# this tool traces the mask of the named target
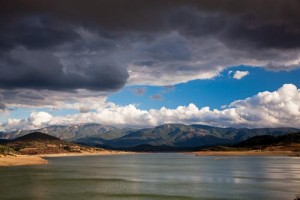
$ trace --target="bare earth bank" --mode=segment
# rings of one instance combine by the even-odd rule
[[[15,156],[4,156],[0,157],[0,167],[7,166],[12,166],[29,165],[38,165],[47,164],[48,162],[48,161],[39,156],[33,155],[17,155]]]
[[[10,156],[12,155],[6,156],[0,156],[0,167],[9,166],[32,165],[39,165],[48,164],[48,161],[43,158],[52,157],[56,157],[75,156],[84,156],[103,155],[111,155],[130,154],[134,154],[133,152],[113,151],[101,151],[99,152],[92,152],[72,153],[66,153],[52,154],[48,154],[28,155],[18,155]]]

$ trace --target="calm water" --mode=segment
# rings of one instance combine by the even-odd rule
[[[114,200],[118,199],[125,200],[180,200],[201,199],[211,200],[215,199],[268,200],[293,200],[295,196],[300,194],[300,158],[284,157],[229,157],[222,159],[214,159],[217,157],[201,157],[179,154],[141,154],[137,155],[125,155],[78,157],[49,158],[50,164],[45,166],[16,167],[0,168],[0,199],[29,200],[104,200]]]

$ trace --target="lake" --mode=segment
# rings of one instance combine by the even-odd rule
[[[0,200],[7,200],[86,200],[180,200],[226,200],[269,200],[294,200],[296,195],[300,195],[300,158],[294,157],[235,157],[197,156],[172,153],[158,154],[142,154],[99,156],[73,157],[47,158],[51,164],[42,166],[31,166],[9,167],[0,168]]]

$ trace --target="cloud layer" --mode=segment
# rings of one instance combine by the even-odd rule
[[[30,0],[13,2],[0,1],[1,16],[0,25],[0,68],[2,72],[0,78],[0,84],[2,88],[17,89],[15,88],[65,90],[84,89],[106,91],[120,89],[126,82],[129,77],[129,84],[171,85],[195,79],[210,79],[216,76],[225,68],[230,66],[245,65],[260,66],[276,70],[288,70],[299,67],[300,25],[300,2],[296,0],[280,1],[263,1],[259,0],[240,2],[231,0],[227,1],[190,0],[186,1],[169,0],[163,1],[139,1],[133,0],[115,1],[89,1],[89,5],[83,0],[69,0],[62,2]]]
[[[300,68],[300,2],[296,0],[254,0],[250,1],[222,0],[170,0],[158,1],[148,0],[144,1],[136,0],[91,0],[87,3],[83,0],[67,0],[61,1],[39,0],[14,1],[0,0],[0,112],[17,107],[77,108],[87,116],[90,110],[94,110],[105,104],[105,96],[120,89],[125,85],[152,85],[167,86],[199,79],[211,79],[218,76],[224,69],[234,66],[246,65],[279,71]],[[136,107],[137,112],[146,113],[149,125],[164,123],[153,115],[157,112],[165,111],[141,111]],[[235,78],[242,78],[246,74],[238,71]],[[97,122],[97,113],[90,113]],[[208,113],[221,115],[210,109]],[[153,99],[159,100],[163,97],[153,96]],[[144,92],[140,90],[136,94],[141,96]],[[218,112],[230,112],[229,108]],[[189,106],[177,109],[192,109]],[[121,109],[118,105],[113,109]]]
[[[65,117],[53,116],[45,112],[34,112],[26,119],[10,119],[1,126],[6,130],[23,129],[33,129],[51,125],[64,124],[93,123],[112,125],[120,127],[149,127],[167,123],[202,124],[225,127],[248,127],[252,128],[257,127],[295,127],[300,128],[300,90],[292,84],[285,84],[275,92],[261,92],[256,95],[243,100],[239,100],[232,103],[226,108],[222,110],[212,110],[208,107],[199,108],[193,104],[186,106],[180,106],[175,109],[170,109],[163,107],[160,109],[142,110],[133,105],[120,106],[110,103],[100,108],[95,112],[83,113],[71,115]]]

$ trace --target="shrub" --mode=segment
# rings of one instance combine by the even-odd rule
[[[15,150],[14,150],[11,148],[6,146],[0,145],[0,155],[11,155],[16,154]]]

